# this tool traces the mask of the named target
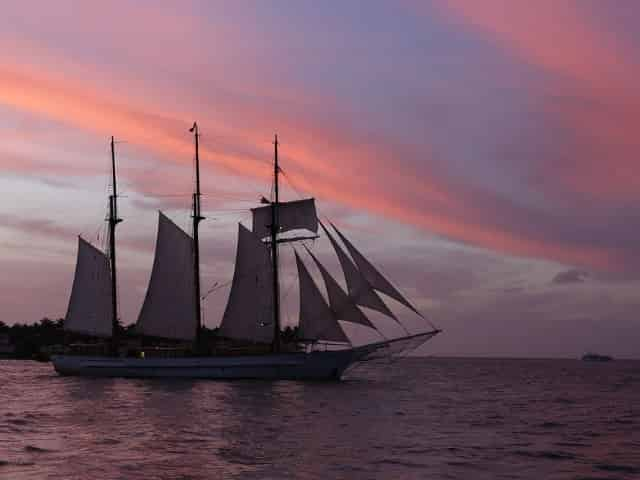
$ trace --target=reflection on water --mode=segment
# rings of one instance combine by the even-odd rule
[[[617,362],[599,365],[568,361],[415,359],[359,370],[353,378],[340,383],[94,379],[57,376],[49,365],[14,361],[0,363],[0,478],[20,480],[46,478],[72,479],[101,478],[105,479],[314,478],[578,478],[640,478],[640,413],[636,405],[640,396],[640,369],[635,362]]]

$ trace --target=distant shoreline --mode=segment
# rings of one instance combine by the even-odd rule
[[[573,357],[501,357],[497,356],[493,357],[483,356],[452,356],[430,355],[414,355],[401,358],[405,360],[439,360],[468,361],[472,360],[481,362],[500,361],[518,361],[541,362],[548,361],[577,362],[591,364],[616,364],[630,362],[640,362],[640,358],[620,357],[608,362],[584,362],[581,358]],[[5,361],[20,361],[49,362],[44,358],[37,358],[14,355],[0,355],[0,362]]]
[[[51,346],[60,346],[64,344],[65,336],[63,328],[63,319],[52,320],[45,317],[37,323],[25,325],[21,324],[7,325],[0,321],[0,360],[30,360],[43,361],[38,358],[43,354],[49,354]],[[530,361],[571,360],[580,361],[584,352],[571,356],[553,357],[543,356],[483,355],[432,354],[418,355],[409,355],[405,358],[426,359],[477,360],[481,361],[488,360],[526,360]],[[622,355],[614,355],[613,363],[621,361],[640,361],[640,357],[634,357]]]

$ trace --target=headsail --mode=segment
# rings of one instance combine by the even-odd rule
[[[318,230],[318,223],[314,198],[300,200],[278,203],[278,223],[280,228],[279,233],[285,232],[298,229],[304,229],[315,232]],[[271,214],[272,205],[262,206],[251,210],[253,215],[253,232],[260,238],[266,237],[271,234],[272,212]]]
[[[299,279],[300,301],[299,337],[304,340],[322,340],[340,342],[349,342],[348,338],[341,327],[332,311],[329,307],[296,250],[295,255]]]
[[[184,340],[191,340],[195,338],[198,322],[195,302],[193,248],[193,239],[160,211],[154,263],[147,292],[136,326],[138,332],[145,335]]]
[[[112,292],[109,260],[105,254],[79,236],[76,269],[68,308],[64,322],[64,329],[70,331],[93,336],[110,337],[112,333],[112,305],[111,298]]]
[[[307,249],[308,253],[312,258],[320,271],[326,286],[329,299],[330,308],[334,313],[337,319],[367,326],[375,329],[375,327],[354,302],[352,298],[343,290],[337,282],[315,256],[312,252]]]
[[[220,336],[234,339],[268,343],[273,340],[274,330],[272,267],[271,261],[267,247],[256,235],[241,224],[239,224],[238,242],[234,275],[230,294],[219,332]]]
[[[339,231],[335,225],[331,224],[334,229],[337,233],[348,250],[359,270],[372,288],[391,297],[413,311],[419,316],[424,317],[384,276],[366,259],[344,235]]]
[[[397,321],[396,317],[373,289],[367,280],[362,274],[340,246],[322,222],[319,223],[327,235],[336,253],[344,274],[349,294],[356,304],[365,307],[373,309],[390,317]]]

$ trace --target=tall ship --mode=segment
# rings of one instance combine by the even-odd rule
[[[175,377],[221,379],[268,379],[339,380],[348,369],[356,364],[410,351],[420,346],[440,332],[353,244],[333,223],[319,220],[314,198],[280,201],[279,183],[278,138],[274,141],[273,181],[272,198],[262,198],[259,205],[252,209],[252,229],[239,222],[235,267],[228,300],[221,322],[214,334],[203,326],[200,271],[199,226],[204,219],[201,210],[199,141],[198,126],[195,122],[189,132],[193,133],[195,152],[195,184],[192,196],[192,236],[160,211],[154,261],[147,291],[135,326],[125,333],[119,322],[117,294],[116,229],[122,220],[118,217],[115,142],[111,137],[112,192],[109,197],[108,248],[106,253],[79,236],[76,269],[64,327],[70,338],[85,339],[66,344],[65,353],[51,357],[55,370],[63,375],[122,377]],[[285,242],[293,248],[298,279],[299,311],[297,328],[285,335],[282,328],[279,251]],[[319,237],[321,232],[327,237],[338,259],[347,288],[343,288],[306,243]],[[383,299],[382,294],[420,318],[425,328],[411,333]],[[355,346],[343,327],[348,324],[356,324],[376,334],[378,340]],[[369,310],[396,324],[403,334],[389,339],[366,315]],[[309,270],[308,264],[314,265],[325,288],[325,295]],[[306,235],[295,235],[302,230]]]

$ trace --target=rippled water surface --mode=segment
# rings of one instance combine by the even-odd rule
[[[152,478],[181,479],[235,478],[368,479],[485,479],[504,478],[539,479],[640,479],[640,362],[585,363],[577,361],[437,359],[409,359],[359,369],[341,383],[180,381],[66,378],[57,376],[49,364],[0,360],[0,479],[145,479]]]

